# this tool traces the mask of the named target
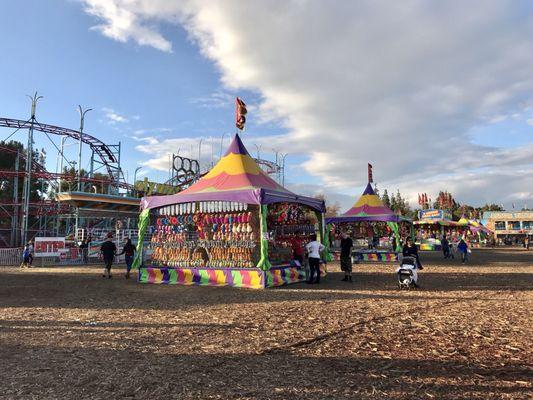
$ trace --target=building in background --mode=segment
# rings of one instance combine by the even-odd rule
[[[497,239],[502,239],[507,244],[515,244],[522,243],[523,239],[528,235],[533,236],[533,211],[491,211],[483,213],[484,224],[493,231]]]

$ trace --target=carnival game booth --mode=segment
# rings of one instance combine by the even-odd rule
[[[413,222],[415,229],[415,241],[420,250],[425,251],[441,251],[441,238],[445,234],[451,244],[455,244],[459,242],[461,238],[465,239],[474,247],[480,247],[486,244],[487,238],[492,232],[477,221],[468,219],[464,216],[458,221],[451,220],[451,214],[442,210],[421,210],[419,213],[419,220]]]
[[[418,210],[418,220],[413,222],[415,229],[415,242],[421,251],[432,251],[441,250],[441,239],[444,234],[450,239],[452,236],[463,235],[464,228],[457,222],[452,220],[452,216],[450,212],[446,210],[436,209]]]
[[[323,239],[323,214],[325,206],[323,201],[294,194],[281,186],[265,173],[248,153],[237,134],[226,153],[209,173],[187,189],[175,195],[146,197],[141,200],[142,209],[139,226],[139,235],[143,235],[148,225],[155,225],[155,233],[151,240],[151,257],[143,263],[141,239],[134,265],[139,268],[138,281],[144,283],[151,283],[258,288],[278,286],[305,280],[305,268],[294,260],[293,249],[296,241],[302,246],[313,233]]]
[[[383,204],[381,200],[376,194],[369,182],[365,190],[354,206],[345,213],[339,216],[326,219],[329,233],[331,231],[338,242],[342,231],[348,231],[354,242],[355,248],[352,254],[353,262],[397,262],[402,248],[401,238],[410,235],[410,220],[395,213]]]

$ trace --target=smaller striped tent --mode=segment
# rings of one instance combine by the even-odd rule
[[[370,183],[368,183],[363,193],[356,203],[350,209],[340,216],[329,218],[325,222],[330,223],[351,222],[370,221],[397,222],[408,220],[396,214],[390,209],[384,205],[380,198],[376,194]]]

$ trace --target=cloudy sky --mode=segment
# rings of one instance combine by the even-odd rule
[[[108,143],[123,142],[123,164],[130,177],[137,166],[152,179],[163,180],[168,176],[168,153],[198,156],[200,138],[202,163],[206,166],[219,157],[221,141],[226,146],[233,131],[233,98],[239,94],[250,106],[244,141],[250,151],[272,159],[275,151],[288,153],[286,182],[292,189],[309,194],[321,191],[347,208],[366,183],[366,163],[372,163],[378,188],[405,192],[415,204],[418,191],[433,195],[440,189],[450,190],[459,202],[533,205],[533,5],[531,1],[348,1],[264,0],[222,1],[126,0],[40,1],[4,1],[0,7],[5,18],[0,27],[0,45],[6,58],[0,65],[0,116],[27,118],[29,105],[24,95],[38,89],[45,97],[37,112],[40,121],[77,128],[76,104],[95,108],[87,117],[86,130]],[[47,137],[41,143],[49,149],[49,166],[55,168],[55,155]]]

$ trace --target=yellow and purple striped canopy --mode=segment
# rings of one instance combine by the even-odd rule
[[[328,223],[350,222],[367,221],[374,221],[397,222],[407,219],[397,215],[389,208],[385,206],[379,197],[374,191],[370,183],[368,183],[365,190],[362,195],[354,205],[346,212],[339,216],[326,219]]]
[[[281,186],[259,167],[255,160],[250,156],[238,135],[236,135],[225,155],[219,161],[204,177],[181,193],[186,194],[255,189],[267,189],[290,193],[290,192]]]
[[[293,202],[307,205],[321,212],[325,212],[325,205],[323,201],[318,199],[296,195],[279,184],[260,168],[256,162],[249,154],[239,136],[235,136],[225,155],[219,161],[206,175],[188,188],[177,194],[166,196],[154,196],[142,198],[141,207],[147,209],[162,207],[167,205],[200,201],[230,201],[251,204],[267,204],[283,202]]]

